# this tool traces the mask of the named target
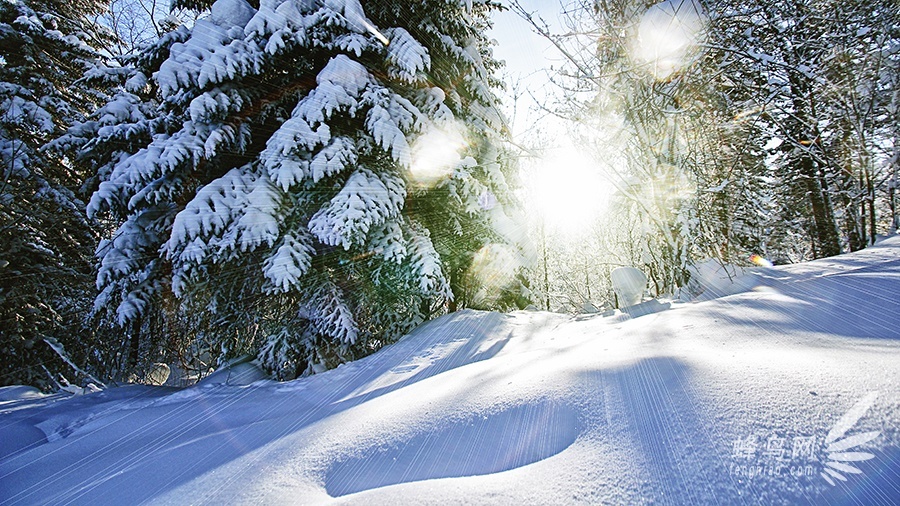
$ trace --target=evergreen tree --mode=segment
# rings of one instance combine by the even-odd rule
[[[258,353],[265,366],[283,378],[313,372],[372,351],[445,308],[464,291],[451,274],[466,269],[476,251],[491,242],[511,242],[495,225],[505,220],[509,191],[496,149],[504,128],[491,88],[494,63],[483,31],[492,2],[377,2],[363,7],[355,0],[263,0],[257,7],[242,0],[218,0],[194,26],[167,34],[122,77],[122,91],[89,121],[71,131],[102,180],[87,209],[92,217],[107,216],[119,226],[99,247],[98,307],[108,309],[118,325],[129,328],[132,364],[155,360],[161,344],[141,329],[148,315],[172,296],[179,297],[190,318],[195,318],[193,339],[203,351],[223,359],[247,352]]]
[[[97,237],[86,217],[81,196],[84,173],[67,158],[47,143],[64,132],[67,125],[83,118],[84,109],[97,99],[96,93],[77,82],[97,56],[84,42],[88,28],[84,17],[101,9],[95,2],[15,1],[0,3],[0,181],[0,356],[0,384],[25,383],[51,389],[60,373],[73,380],[80,373],[64,362],[70,352],[77,363],[84,364],[90,344],[83,324],[92,300],[92,253]]]

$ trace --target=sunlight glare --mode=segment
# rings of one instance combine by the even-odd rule
[[[460,161],[460,153],[467,145],[463,136],[457,129],[433,129],[417,138],[411,150],[412,159],[410,169],[411,175],[417,184],[429,187],[434,185],[441,180],[451,176],[456,166]]]
[[[595,163],[583,154],[575,146],[569,145],[548,151],[535,169],[530,179],[531,183],[529,189],[531,204],[531,211],[537,213],[547,227],[571,235],[583,232],[593,223],[601,218],[609,196],[609,186],[605,184]]]
[[[666,79],[689,63],[690,53],[701,41],[704,24],[702,9],[694,0],[666,0],[649,8],[642,17],[638,29],[636,44],[633,54],[636,60],[648,64],[654,77],[661,80]]]
[[[468,276],[474,281],[473,286],[479,286],[478,291],[473,295],[471,303],[474,308],[489,308],[498,301],[502,295],[504,290],[511,286],[515,281],[517,270],[521,264],[521,260],[508,246],[498,243],[491,243],[483,247],[474,255],[472,263],[467,272]]]

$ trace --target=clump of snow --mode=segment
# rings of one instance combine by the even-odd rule
[[[628,317],[635,318],[663,311],[668,309],[672,306],[670,302],[663,303],[656,299],[650,299],[650,300],[638,303],[622,309],[622,313]]]
[[[210,20],[214,23],[223,27],[240,26],[246,25],[256,12],[251,5],[244,0],[216,0],[210,8]]]
[[[590,301],[585,301],[582,306],[581,313],[586,314],[592,314],[599,313],[602,311],[597,306]]]
[[[229,362],[198,382],[198,386],[224,385],[233,386],[243,386],[250,385],[256,382],[268,379],[270,378],[259,366],[255,361],[253,356],[245,355]]]
[[[37,388],[29,386],[19,385],[13,385],[0,387],[0,402],[12,401],[39,398],[45,396]]]
[[[75,385],[66,385],[61,387],[60,391],[68,393],[74,395],[83,395],[95,393],[102,391],[102,389],[92,383],[90,383],[83,387]]]
[[[638,269],[633,267],[620,267],[613,270],[610,275],[614,290],[619,300],[619,306],[622,307],[632,306],[640,302],[647,285],[647,278],[645,274]]]

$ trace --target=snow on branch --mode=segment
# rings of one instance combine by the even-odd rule
[[[345,250],[356,244],[362,244],[371,229],[400,214],[406,194],[405,184],[399,177],[386,174],[379,175],[365,168],[359,168],[352,174],[338,194],[331,200],[329,204],[314,215],[309,223],[309,229],[322,243],[334,246],[342,246]]]

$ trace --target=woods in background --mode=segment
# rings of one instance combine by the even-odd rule
[[[568,30],[556,34],[517,2],[512,6],[564,55],[565,66],[550,75],[559,90],[554,113],[573,120],[571,131],[615,190],[605,216],[580,238],[581,246],[550,244],[550,262],[562,273],[573,263],[586,266],[582,276],[550,275],[567,282],[545,287],[543,296],[571,309],[581,307],[589,278],[594,280],[595,303],[608,293],[608,271],[618,265],[635,265],[647,272],[653,295],[673,294],[686,284],[687,266],[707,258],[745,266],[754,254],[778,263],[795,262],[858,250],[874,243],[878,235],[897,232],[900,153],[900,16],[893,2],[842,2],[811,0],[733,2],[594,0],[570,2],[565,10]]]

